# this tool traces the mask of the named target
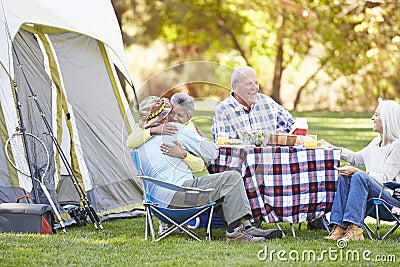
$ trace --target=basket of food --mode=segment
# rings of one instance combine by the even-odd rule
[[[295,145],[297,140],[297,136],[296,135],[280,134],[274,133],[276,134],[270,134],[268,140],[268,145],[289,146],[293,146]]]

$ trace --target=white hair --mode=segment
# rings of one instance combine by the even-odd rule
[[[192,117],[194,110],[194,101],[192,97],[185,93],[175,93],[171,98],[171,102],[173,106],[178,106],[185,107],[187,111],[187,115],[190,117]]]
[[[382,124],[383,134],[382,132],[383,137],[388,139],[392,141],[400,140],[400,105],[396,101],[392,100],[378,100],[378,106]]]
[[[244,73],[250,71],[255,73],[255,71],[252,67],[248,66],[242,66],[234,70],[231,76],[231,86],[232,86],[237,83],[241,81],[243,78],[244,77],[248,76]]]

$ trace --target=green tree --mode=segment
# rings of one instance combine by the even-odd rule
[[[399,4],[394,1],[355,1],[348,5],[345,1],[315,0],[306,1],[294,0],[255,0],[251,1],[235,0],[175,0],[155,1],[133,0],[113,0],[124,4],[119,10],[125,40],[128,45],[132,43],[148,45],[155,40],[163,40],[168,50],[166,65],[176,64],[193,60],[205,60],[217,62],[231,66],[250,65],[256,69],[264,92],[270,94],[276,101],[281,102],[282,80],[288,68],[297,70],[304,66],[305,58],[310,56],[316,59],[317,66],[292,93],[296,96],[293,105],[295,109],[309,96],[320,87],[335,82],[337,105],[369,109],[378,96],[393,98],[399,98],[399,68],[400,11]],[[318,106],[324,108],[323,99]],[[322,74],[326,79],[320,79]]]

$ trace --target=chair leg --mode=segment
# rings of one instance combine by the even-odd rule
[[[153,241],[155,237],[154,234],[154,230],[152,230],[152,217],[150,207],[147,205],[145,205],[145,213],[146,219],[145,217],[146,222],[145,231],[145,240],[149,240],[148,239],[150,233],[152,235],[152,239]]]
[[[212,235],[212,225],[214,210],[214,206],[211,206],[210,211],[209,209],[210,215],[208,219],[207,227],[206,232],[206,240],[211,241]]]
[[[148,207],[149,221],[149,227],[152,238],[152,241],[156,240],[155,239],[155,233],[154,226],[151,213],[151,207]]]
[[[148,215],[149,217],[147,208],[146,206],[145,211],[145,238],[146,242],[148,240],[149,230],[149,220]]]
[[[290,223],[292,235],[294,237],[296,237],[296,234],[294,228],[293,223]]]
[[[400,223],[398,222],[387,231],[389,232],[387,232],[382,236],[382,240],[386,238],[389,234],[393,233],[400,225]]]
[[[372,229],[366,224],[364,222],[366,232],[368,236],[370,239],[371,240],[373,240],[374,239],[371,234],[372,233],[374,233]]]
[[[277,228],[282,232],[282,237],[285,237],[285,234],[279,224],[280,223],[276,223]]]
[[[153,209],[155,212],[170,222],[170,223],[174,225],[166,230],[168,231],[163,232],[155,241],[158,241],[167,236],[179,228],[180,229],[195,239],[199,241],[202,241],[189,229],[184,227],[185,224],[189,221],[201,214],[199,214],[195,215],[180,224],[177,223],[173,220],[161,212],[156,209]]]
[[[380,232],[380,225],[379,210],[378,204],[375,204],[376,220],[376,225],[377,239],[379,240],[381,239]]]
[[[327,222],[326,218],[323,218],[322,221],[324,227],[328,234],[329,236],[331,232],[330,230],[329,225]]]

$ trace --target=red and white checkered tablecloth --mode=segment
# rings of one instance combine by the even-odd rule
[[[334,167],[340,165],[340,151],[336,150],[319,148],[315,149],[307,149],[299,147],[265,147],[242,146],[238,147],[220,147],[218,156],[214,163],[210,165],[209,170],[213,173],[229,170],[236,170],[241,173],[252,210],[253,216],[256,220],[264,220],[269,223],[282,222],[298,223],[311,220],[330,211],[336,190],[337,172]]]

